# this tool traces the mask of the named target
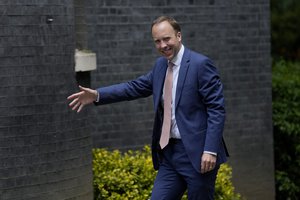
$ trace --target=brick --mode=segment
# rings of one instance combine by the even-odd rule
[[[0,174],[2,178],[0,182],[1,200],[24,199],[89,199],[92,194],[91,156],[90,155],[91,145],[89,133],[85,130],[89,123],[77,123],[81,117],[70,112],[65,99],[75,87],[74,72],[74,57],[75,42],[73,34],[74,26],[74,8],[70,1],[64,0],[45,1],[29,0],[0,1],[0,11],[4,11],[0,19],[0,39],[1,43],[0,54],[1,63],[0,84],[0,113]],[[52,15],[55,20],[51,26],[45,23],[47,13]],[[58,198],[51,198],[59,191]]]

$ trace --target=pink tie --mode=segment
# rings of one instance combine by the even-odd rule
[[[173,74],[173,68],[174,64],[170,62],[169,62],[166,75],[164,86],[164,114],[162,130],[160,141],[161,150],[162,149],[168,144],[170,136],[171,124],[171,120],[172,100],[172,94]]]

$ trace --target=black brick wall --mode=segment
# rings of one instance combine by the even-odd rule
[[[182,24],[184,44],[190,48],[203,53],[212,58],[219,68],[225,88],[227,111],[227,121],[225,131],[225,136],[231,155],[229,163],[233,166],[233,177],[237,191],[249,199],[274,199],[273,155],[272,144],[270,44],[269,15],[269,2],[264,0],[245,1],[231,0],[227,1],[213,0],[202,1],[192,0],[186,1],[164,0],[141,1],[133,0],[97,0],[77,1],[60,0],[42,1],[0,0],[0,171],[0,199],[92,199],[91,150],[90,132],[92,131],[94,146],[123,149],[141,148],[145,144],[150,144],[153,119],[153,115],[151,98],[99,107],[95,108],[89,107],[79,115],[73,113],[67,108],[65,98],[72,92],[76,90],[73,55],[75,46],[86,46],[97,53],[98,70],[92,73],[92,86],[96,87],[124,81],[134,78],[149,71],[157,55],[151,40],[150,24],[153,19],[162,14],[174,16]],[[47,16],[53,17],[54,21],[50,24],[46,24]],[[86,7],[85,13],[81,8],[84,2]]]
[[[248,199],[274,199],[274,180],[271,96],[271,69],[270,56],[269,1],[263,0],[242,1],[238,0],[191,0],[187,1],[171,0],[153,0],[149,1],[129,0],[87,0],[86,5],[86,19],[88,30],[88,47],[97,53],[98,70],[92,73],[92,87],[97,87],[125,81],[136,77],[150,70],[155,59],[158,55],[151,40],[150,24],[153,19],[162,14],[174,16],[182,24],[183,32],[183,43],[188,47],[207,55],[213,59],[218,67],[224,84],[227,108],[227,121],[225,131],[225,136],[231,156],[229,162],[233,167],[234,184],[237,190]],[[150,144],[153,119],[152,98],[130,102],[125,102],[93,108],[91,123],[94,147],[102,147],[124,149],[140,148],[145,144]]]
[[[92,199],[92,181],[91,150],[92,146],[90,134],[88,128],[88,120],[86,111],[81,116],[71,112],[66,104],[66,97],[75,90],[74,55],[75,42],[74,35],[74,10],[73,1],[63,0],[42,1],[38,0],[25,1],[21,0],[0,0],[0,200],[18,200],[22,199],[35,200]],[[46,23],[48,14],[54,20],[51,24]]]

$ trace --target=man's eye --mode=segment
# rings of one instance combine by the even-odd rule
[[[168,38],[164,38],[163,40],[164,42],[168,42],[170,40],[169,36]]]
[[[161,42],[159,40],[155,40],[155,44],[159,44]]]

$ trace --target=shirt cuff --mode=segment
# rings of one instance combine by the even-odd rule
[[[100,95],[98,91],[97,92],[97,97],[95,102],[98,103],[100,99]]]
[[[217,156],[217,153],[208,151],[204,151],[204,153],[210,154],[216,156]]]

